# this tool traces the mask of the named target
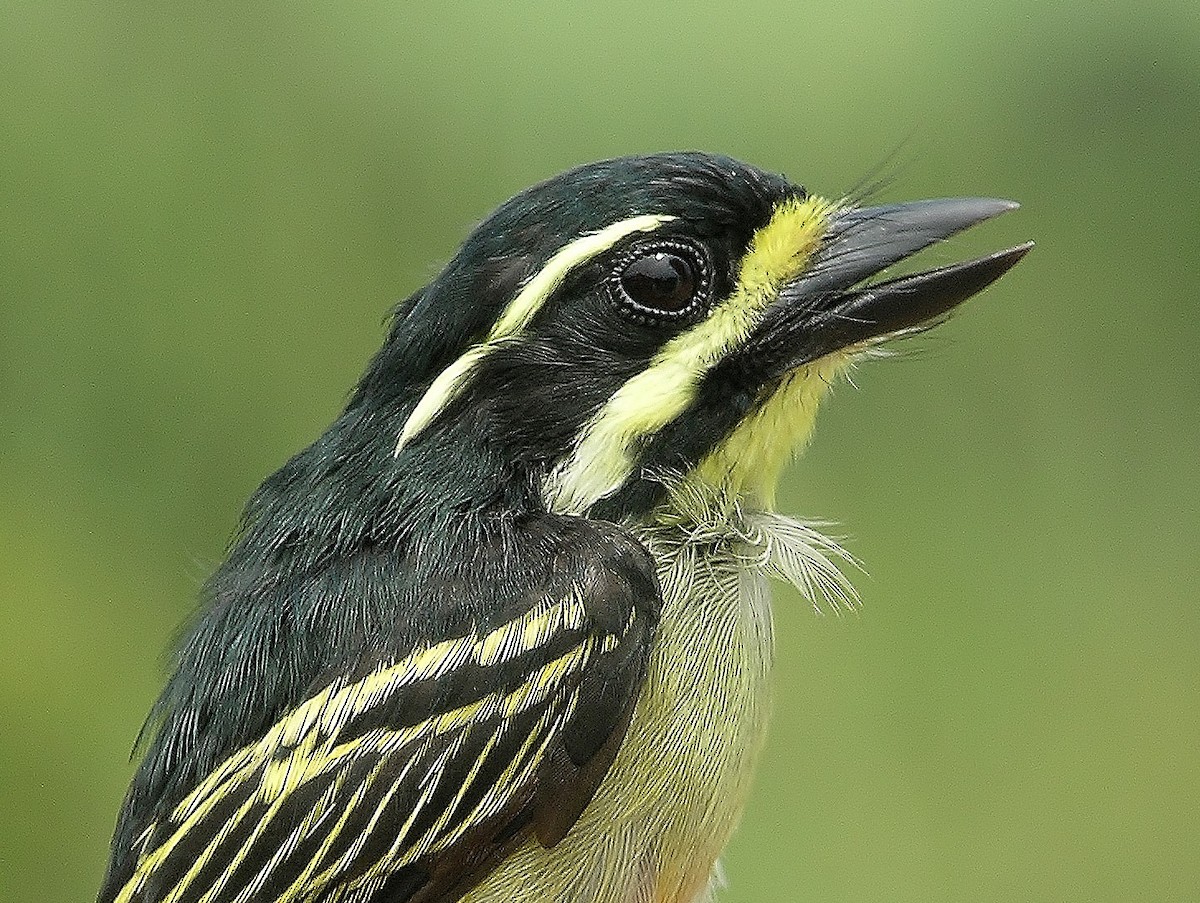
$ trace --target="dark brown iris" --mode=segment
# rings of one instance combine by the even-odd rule
[[[695,298],[698,280],[694,264],[690,260],[669,251],[656,251],[633,259],[626,267],[620,277],[621,288],[634,303],[647,310],[668,313],[677,313],[688,308]]]

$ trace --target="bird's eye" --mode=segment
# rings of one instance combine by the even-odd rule
[[[708,281],[705,263],[697,249],[685,244],[672,242],[637,250],[629,256],[617,270],[615,280],[618,297],[636,314],[674,319],[687,315],[697,308],[707,290]]]
[[[663,250],[634,259],[625,269],[620,278],[621,286],[629,298],[641,306],[657,311],[676,312],[688,306],[694,297],[696,285],[696,274],[691,262],[677,255]]]

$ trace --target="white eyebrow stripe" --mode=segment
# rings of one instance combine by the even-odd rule
[[[662,214],[644,214],[616,222],[596,232],[583,235],[558,250],[536,274],[528,281],[506,307],[483,342],[472,346],[438,375],[418,402],[402,428],[394,454],[398,455],[405,445],[423,430],[461,391],[483,358],[505,340],[518,335],[526,329],[535,315],[574,269],[602,253],[630,234],[652,231],[676,217]]]
[[[638,215],[612,224],[597,232],[587,234],[571,242],[556,252],[511,301],[487,337],[488,343],[518,333],[526,328],[534,315],[575,268],[614,246],[618,241],[635,232],[648,232],[675,218],[670,215]]]

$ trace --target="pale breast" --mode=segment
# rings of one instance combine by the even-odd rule
[[[530,840],[464,899],[471,903],[688,903],[703,896],[716,861],[740,817],[765,729],[769,704],[768,678],[772,652],[770,601],[762,554],[738,536],[693,543],[681,532],[656,528],[637,531],[658,562],[664,605],[651,666],[626,739],[597,795],[566,838],[551,851]]]

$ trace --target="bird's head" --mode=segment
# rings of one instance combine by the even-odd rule
[[[783,462],[810,435],[818,402],[833,379],[860,354],[883,340],[931,325],[1017,263],[1029,245],[890,281],[864,284],[882,270],[932,244],[1017,205],[1006,201],[966,198],[864,208],[811,195],[801,186],[725,157],[680,153],[616,159],[580,167],[518,194],[480,225],[441,274],[399,311],[391,335],[350,405],[394,410],[393,467],[475,483],[482,473],[521,483],[551,511],[612,517],[643,513],[661,499],[670,478],[697,478],[757,505],[769,507]]]

